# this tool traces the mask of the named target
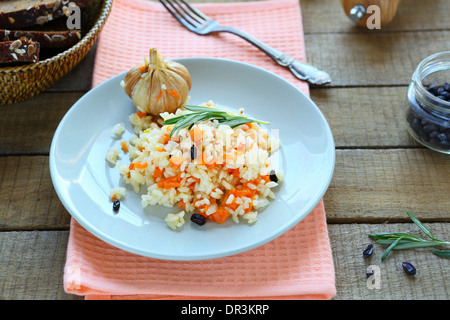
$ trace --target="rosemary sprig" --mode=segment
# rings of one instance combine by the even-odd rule
[[[191,129],[195,124],[208,120],[217,120],[221,124],[227,125],[233,128],[237,127],[244,124],[249,123],[255,122],[261,124],[269,124],[269,122],[254,119],[243,116],[234,115],[224,111],[208,107],[188,105],[185,105],[184,108],[193,112],[168,119],[161,124],[166,125],[174,125],[174,126],[170,134],[170,137],[177,134],[181,129],[186,128]]]
[[[383,254],[380,261],[384,261],[387,257],[391,250],[402,250],[407,249],[428,247],[433,246],[450,245],[450,242],[442,240],[437,239],[426,226],[425,226],[409,211],[406,212],[410,218],[427,237],[432,240],[426,240],[416,236],[410,234],[397,232],[391,233],[386,233],[368,234],[369,237],[376,240],[376,243],[383,245],[388,245],[388,247]],[[439,256],[444,257],[450,257],[450,250],[434,250],[433,253]]]
[[[438,256],[446,258],[450,258],[450,250],[434,250],[431,252]]]

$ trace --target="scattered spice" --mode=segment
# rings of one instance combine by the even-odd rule
[[[120,208],[120,201],[117,199],[116,198],[113,202],[113,210],[116,212],[118,212]]]
[[[271,170],[270,173],[269,177],[271,181],[276,182],[278,182],[278,177],[276,175],[275,170]]]
[[[199,214],[195,213],[196,214],[192,214],[190,220],[198,225],[203,225],[207,222],[206,221],[205,217]]]
[[[191,150],[190,148],[190,152],[191,160],[193,160],[197,158],[197,150],[195,146],[196,145],[192,145]]]
[[[363,257],[366,258],[370,257],[372,255],[373,251],[373,245],[371,244],[369,244],[363,252]]]
[[[416,269],[411,263],[407,262],[402,262],[402,267],[405,272],[409,275],[415,275],[416,273]]]

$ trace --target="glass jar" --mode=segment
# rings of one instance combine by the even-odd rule
[[[424,59],[418,66],[413,75],[408,89],[406,101],[406,112],[407,128],[412,137],[421,144],[433,150],[444,153],[450,154],[450,66],[450,51],[434,54]]]

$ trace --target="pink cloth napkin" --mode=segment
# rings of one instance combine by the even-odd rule
[[[66,292],[83,296],[87,299],[330,299],[335,296],[335,276],[323,202],[322,200],[315,209],[300,223],[280,237],[258,248],[232,256],[202,261],[168,261],[139,256],[116,248],[95,237],[72,218],[64,274],[64,285]],[[169,59],[185,57],[220,57],[237,60],[262,67],[283,77],[308,94],[308,85],[294,77],[288,70],[279,66],[263,53],[236,36],[225,34],[198,36],[184,29],[159,3],[140,0],[115,0],[110,15],[99,40],[93,79],[94,86],[119,73],[127,70],[148,55],[149,48],[154,47],[164,56]],[[251,34],[263,41],[301,61],[305,61],[305,54],[299,0],[269,0],[243,3],[196,4],[197,7],[224,25],[234,26]]]

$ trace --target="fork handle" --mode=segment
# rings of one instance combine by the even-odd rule
[[[244,39],[265,53],[281,66],[289,68],[292,73],[298,78],[302,80],[305,80],[313,84],[320,85],[328,83],[331,81],[329,75],[325,72],[309,64],[298,61],[287,54],[273,48],[252,36],[238,29],[228,27],[216,26],[211,32],[226,32],[234,34]]]

